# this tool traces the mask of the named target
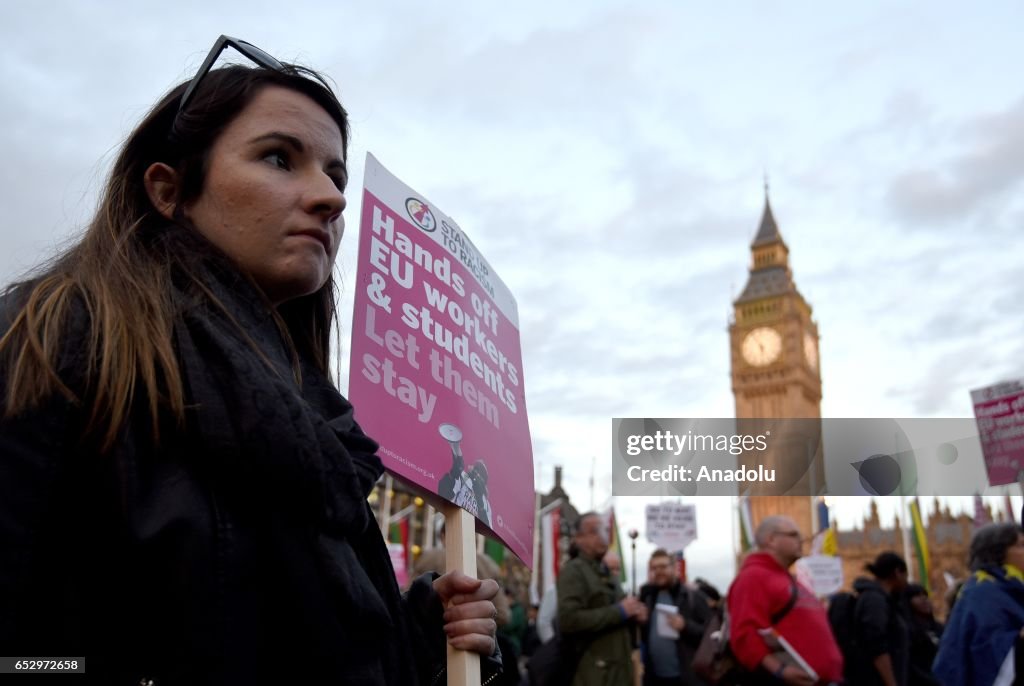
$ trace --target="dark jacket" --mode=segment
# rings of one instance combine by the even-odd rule
[[[908,686],[938,686],[939,682],[932,673],[932,664],[936,656],[943,629],[943,625],[932,617],[927,618],[917,615],[910,609],[908,619],[910,660]]]
[[[858,658],[847,663],[847,682],[854,684],[869,686],[883,683],[872,661],[880,655],[889,654],[897,684],[904,686],[908,683],[909,667],[909,638],[906,620],[898,597],[887,593],[876,581],[861,577],[854,582],[857,599],[854,611],[854,640]]]
[[[158,685],[301,683],[390,684],[429,683],[445,664],[440,602],[426,577],[417,580],[405,598],[399,594],[389,556],[365,497],[383,470],[374,443],[354,421],[353,408],[322,373],[301,359],[302,386],[295,381],[289,354],[262,295],[230,267],[216,262],[203,265],[201,280],[228,308],[220,311],[186,278],[172,295],[179,313],[172,333],[189,405],[184,427],[162,419],[159,444],[146,406],[137,402],[112,451],[101,455],[93,440],[80,438],[88,404],[53,397],[40,409],[0,423],[0,655],[86,655],[87,672],[97,683],[135,685],[148,678]],[[82,382],[88,320],[82,306],[69,325],[59,375],[80,396],[89,396]],[[22,296],[16,291],[0,300],[0,330],[5,332]],[[0,399],[11,370],[0,368]]]
[[[680,684],[688,686],[693,685],[701,685],[706,683],[693,673],[691,667],[694,654],[703,636],[706,625],[711,617],[711,611],[703,594],[687,587],[678,581],[668,590],[674,604],[686,621],[676,645],[681,672]],[[641,629],[644,642],[649,642],[651,633],[656,630],[656,613],[655,608],[661,588],[647,583],[641,588],[640,599],[647,606],[649,620]],[[644,651],[645,659],[645,675],[653,673],[650,651]]]
[[[633,683],[631,655],[632,647],[630,635],[632,623],[627,623],[618,603],[624,597],[617,581],[610,578],[605,568],[598,562],[580,555],[566,563],[557,579],[559,632],[568,640],[574,641],[582,653],[572,684],[576,686],[629,686]]]

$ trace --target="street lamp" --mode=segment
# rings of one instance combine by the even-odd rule
[[[638,530],[634,528],[628,531],[628,535],[631,539],[632,559],[632,595],[636,596],[637,591],[636,560],[636,540],[639,535]]]

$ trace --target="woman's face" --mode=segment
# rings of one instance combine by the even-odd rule
[[[1024,534],[1018,533],[1016,543],[1007,548],[1004,563],[1013,565],[1024,572]]]
[[[343,191],[348,179],[341,130],[327,112],[306,95],[282,87],[268,86],[227,126],[210,151],[203,188],[199,197],[184,210],[199,232],[229,256],[245,272],[253,278],[274,305],[315,292],[323,286],[330,275],[344,228],[342,212],[346,205]]]
[[[928,595],[920,593],[910,598],[910,605],[914,612],[920,615],[925,616],[931,615],[933,610]]]

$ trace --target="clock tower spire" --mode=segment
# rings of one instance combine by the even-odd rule
[[[780,232],[770,204],[766,177],[765,184],[765,203],[759,227],[751,244],[751,260],[747,283],[734,304],[730,326],[731,374],[738,431],[745,434],[771,433],[770,444],[774,449],[759,458],[741,457],[743,466],[757,468],[759,464],[776,469],[778,479],[769,492],[781,495],[763,496],[755,486],[743,494],[751,496],[751,512],[755,525],[767,515],[786,514],[793,517],[805,535],[812,535],[812,495],[824,490],[824,473],[820,442],[815,437],[820,435],[821,378],[818,353],[818,331],[811,307],[797,290],[789,264],[789,249]],[[802,419],[811,421],[779,423],[780,419]]]

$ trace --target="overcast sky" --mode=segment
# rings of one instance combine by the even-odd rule
[[[1024,286],[1020,266],[1024,245],[1024,88],[1022,84],[1024,5],[1018,2],[704,3],[654,2],[519,3],[496,10],[490,3],[320,3],[182,2],[160,5],[117,0],[108,2],[6,2],[0,24],[0,136],[6,156],[0,187],[8,227],[0,233],[0,277],[6,283],[64,243],[88,216],[115,149],[139,118],[169,87],[192,75],[219,33],[242,37],[284,60],[299,60],[333,78],[353,124],[348,222],[339,270],[344,284],[353,283],[363,160],[367,151],[461,224],[519,300],[526,392],[540,489],[550,489],[554,464],[565,465],[565,483],[578,507],[589,508],[591,464],[596,457],[596,505],[609,499],[611,417],[732,417],[727,328],[731,302],[745,284],[750,244],[762,213],[766,171],[775,215],[790,249],[793,275],[819,322],[825,417],[970,417],[969,389],[1024,375]],[[690,570],[724,583],[731,573],[728,500],[700,502],[699,539],[688,552]],[[642,499],[617,499],[623,525],[641,527]],[[342,310],[346,337],[351,315],[351,288]]]

